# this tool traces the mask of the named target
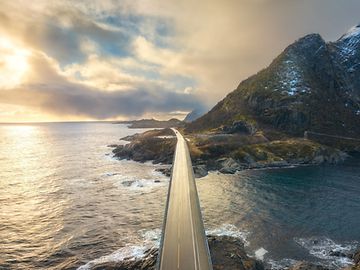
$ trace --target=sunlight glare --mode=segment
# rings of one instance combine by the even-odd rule
[[[15,45],[12,41],[3,36],[0,36],[0,89],[9,89],[21,84],[25,74],[29,69],[28,58],[30,55],[30,51]]]

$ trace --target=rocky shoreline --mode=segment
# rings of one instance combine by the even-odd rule
[[[263,262],[255,258],[248,256],[245,250],[243,242],[237,238],[229,236],[215,236],[211,235],[207,237],[214,270],[226,269],[227,270],[260,270],[271,269],[271,265],[264,264]],[[114,260],[107,261],[91,262],[86,265],[86,270],[155,270],[158,256],[158,247],[152,247],[147,249],[142,256],[134,257],[128,257],[118,261]],[[324,266],[308,262],[298,262],[288,268],[284,268],[282,269],[297,270],[328,270]],[[343,270],[360,270],[360,248],[358,251],[352,254],[346,254],[333,252],[332,256],[346,256],[352,259],[355,265],[343,268]]]
[[[271,141],[261,134],[255,134],[248,136],[233,134],[197,135],[192,134],[185,136],[188,140],[190,152],[193,161],[193,165],[195,176],[199,178],[207,175],[209,171],[218,171],[225,174],[233,174],[239,171],[251,169],[282,168],[306,165],[317,165],[325,163],[332,164],[336,164],[344,161],[348,156],[345,152],[311,141],[303,139],[289,138]],[[130,142],[124,145],[112,145],[114,156],[119,159],[126,159],[141,162],[151,161],[155,164],[171,164],[176,144],[176,139],[173,133],[170,129],[165,129],[161,130],[153,130],[143,133],[125,137],[121,139]],[[171,172],[171,166],[166,167],[157,170],[169,176]]]
[[[337,149],[304,139],[285,137],[271,140],[260,133],[255,133],[250,135],[236,134],[186,134],[194,170],[196,177],[202,177],[207,175],[209,171],[218,171],[225,174],[233,174],[240,170],[294,167],[324,164],[336,164],[342,162],[347,158],[348,154]],[[164,164],[156,170],[170,177],[171,171],[171,166],[176,145],[176,138],[170,128],[160,130],[151,130],[140,134],[136,134],[120,139],[130,142],[124,145],[112,145],[114,156],[119,159],[127,159],[142,162],[151,161],[156,164]],[[225,269],[258,270],[273,269],[280,270],[284,269],[297,270],[335,270],[327,267],[309,262],[298,262],[288,267],[276,268],[246,254],[243,242],[237,238],[226,236],[208,236],[209,247],[215,269]],[[154,247],[148,249],[141,258],[130,257],[118,262],[104,262],[86,269],[95,270],[105,269],[110,270],[156,269],[156,264],[158,249]],[[345,254],[335,250],[328,254],[329,256],[349,258],[355,263],[345,268],[338,268],[344,270],[360,270],[360,248],[355,254]]]

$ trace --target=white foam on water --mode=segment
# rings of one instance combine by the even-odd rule
[[[153,177],[157,180],[160,180],[169,181],[170,177],[167,176],[162,173],[163,172],[157,171],[154,169],[151,173]],[[156,167],[159,168],[165,168],[169,166],[164,166],[160,165]]]
[[[114,173],[107,173],[106,176],[111,176],[112,178],[113,184],[117,187],[123,189],[127,189],[135,191],[151,191],[151,189],[161,186],[165,185],[167,184],[169,179],[161,174],[157,174],[153,173],[150,174],[149,177],[144,178],[140,178],[136,176],[128,175],[122,175]]]
[[[145,243],[150,244],[155,247],[159,247],[160,246],[161,234],[162,233],[161,229],[154,229],[152,230],[143,230],[139,231],[140,234],[145,241]]]
[[[151,187],[153,185],[153,181],[144,179],[132,179],[130,180],[125,180],[121,182],[120,183],[121,186],[127,188],[133,189],[137,189],[147,187]]]
[[[243,241],[245,245],[249,245],[249,243],[247,240],[247,238],[249,234],[249,232],[245,231],[241,231],[235,226],[231,224],[224,224],[217,228],[211,230],[207,230],[206,233],[208,235],[225,236],[229,236],[237,238]]]
[[[268,252],[267,250],[262,247],[261,248],[255,251],[255,257],[259,260],[263,261],[264,259],[265,254],[269,253]]]
[[[120,173],[112,172],[107,172],[102,175],[104,176],[110,177],[113,176],[117,175]]]
[[[108,262],[117,262],[122,261],[127,258],[131,258],[136,259],[143,258],[145,254],[145,251],[149,249],[151,247],[147,246],[127,246],[122,248],[121,248],[109,255],[103,256],[97,259],[95,259],[82,266],[79,267],[78,270],[86,270],[90,269],[99,264],[105,263]]]
[[[139,230],[139,234],[143,240],[143,244],[139,245],[130,245],[123,247],[108,255],[90,261],[84,265],[79,267],[77,270],[88,270],[92,268],[97,265],[105,263],[114,262],[118,262],[122,261],[126,259],[130,259],[134,260],[136,259],[140,259],[144,257],[146,251],[153,247],[159,247],[161,236],[161,229],[154,229],[152,230]]]
[[[121,161],[119,159],[115,157],[113,153],[107,153],[103,156],[104,160],[107,160],[105,161],[109,162],[113,163]]]
[[[331,255],[332,252],[340,252],[346,254],[351,253],[358,246],[358,242],[353,242],[349,243],[339,244],[328,238],[324,237],[312,237],[308,238],[295,238],[294,241],[304,248],[308,250],[310,254],[319,259],[323,260],[322,264],[324,264],[330,268],[341,268],[354,264],[350,258],[338,256]]]

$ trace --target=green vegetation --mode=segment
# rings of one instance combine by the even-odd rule
[[[238,149],[230,154],[233,158],[242,162],[246,162],[247,159],[252,158],[256,162],[261,161],[266,162],[281,161],[285,160],[289,162],[290,161],[295,161],[300,160],[305,161],[309,161],[317,155],[326,151],[330,152],[330,148],[327,148],[319,144],[304,140],[288,140],[284,141],[275,141],[267,143],[252,145],[247,145]]]

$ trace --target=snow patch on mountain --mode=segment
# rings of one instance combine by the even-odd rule
[[[358,53],[360,45],[360,25],[359,25],[352,28],[335,43],[335,47],[336,47],[338,52],[340,63],[345,63],[349,62],[349,60],[355,57]],[[353,66],[348,69],[348,72],[352,72],[354,71],[354,67]],[[349,63],[357,65],[359,63]]]
[[[340,39],[341,40],[349,39],[360,35],[360,25],[358,25],[353,27],[347,32],[347,33],[343,35]]]
[[[281,79],[280,82],[282,84],[281,89],[283,94],[288,94],[286,95],[292,96],[299,93],[303,93],[307,92],[311,89],[310,88],[304,85],[303,77],[300,69],[296,63],[296,62],[290,59],[289,59],[284,62],[285,67],[281,73],[279,75]]]

